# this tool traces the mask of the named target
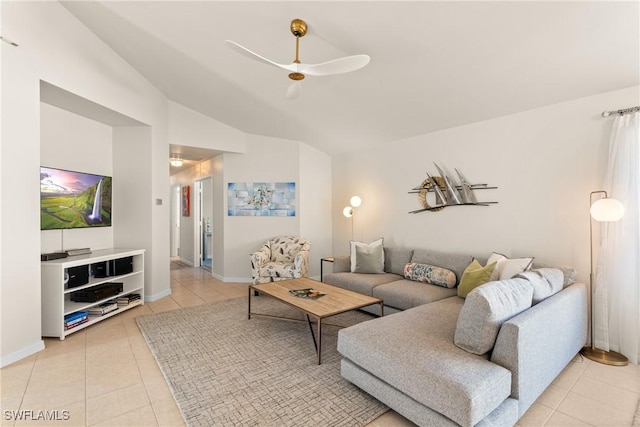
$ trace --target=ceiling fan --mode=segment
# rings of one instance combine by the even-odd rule
[[[238,52],[252,59],[290,71],[289,78],[294,81],[287,91],[287,99],[294,99],[298,97],[301,89],[300,84],[306,75],[313,76],[325,76],[345,73],[357,70],[367,65],[370,61],[370,56],[362,54],[344,57],[318,64],[303,64],[299,59],[299,41],[307,32],[307,26],[306,22],[300,19],[292,19],[290,26],[290,30],[296,39],[296,49],[295,60],[290,64],[281,64],[264,57],[230,40],[225,40],[228,46]]]

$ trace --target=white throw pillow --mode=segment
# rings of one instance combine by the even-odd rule
[[[533,257],[518,258],[510,259],[504,255],[494,252],[489,258],[486,265],[490,265],[491,263],[496,262],[496,266],[491,276],[490,281],[503,280],[507,280],[529,269],[533,261]]]
[[[366,252],[369,253],[379,253],[373,250],[378,246],[382,248],[383,244],[383,238],[380,238],[368,244],[366,243],[354,241],[350,241],[350,257],[351,265],[350,272],[356,272],[357,260],[356,247],[358,246]],[[380,256],[381,269],[384,270],[384,250],[380,251],[379,250]]]

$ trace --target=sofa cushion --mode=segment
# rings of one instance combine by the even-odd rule
[[[533,292],[533,288],[527,280],[518,278],[508,280],[491,282],[477,288],[468,294],[457,322],[454,339],[455,345],[471,353],[481,355],[486,353],[492,349],[494,345],[501,326],[505,321],[531,307]]]
[[[502,280],[506,280],[511,278],[522,272],[527,270],[530,268],[533,261],[533,257],[517,258],[510,259],[504,255],[495,252],[488,258],[487,264],[495,262],[497,263],[495,268],[491,276],[491,281]]]
[[[456,290],[438,286],[428,285],[418,282],[407,280],[400,280],[387,283],[381,284],[373,289],[372,296],[382,299],[385,305],[401,310],[405,310],[435,301],[451,297],[456,295]]]
[[[369,246],[359,245],[355,245],[356,263],[354,272],[358,273],[373,274],[379,274],[384,273],[384,254],[382,245],[375,245]]]
[[[472,256],[447,253],[423,249],[415,249],[410,262],[417,263],[427,264],[445,268],[451,270],[455,273],[458,280],[462,277],[462,274],[467,266],[472,260]]]
[[[464,300],[456,297],[438,301],[388,316],[374,319],[339,331],[338,350],[342,355],[366,371],[418,402],[462,425],[475,425],[503,403],[511,394],[511,375],[510,371],[479,356],[466,352],[453,344],[456,320]],[[448,289],[432,287],[441,290]]]
[[[413,249],[385,247],[384,249],[385,253],[385,267],[384,271],[390,273],[400,275],[404,275],[404,268],[406,264],[410,262],[413,254]]]
[[[577,274],[576,268],[566,265],[553,265],[541,263],[533,263],[531,267],[532,269],[549,268],[556,268],[562,271],[563,275],[563,288],[575,283]]]
[[[465,298],[473,289],[490,281],[491,275],[495,268],[496,263],[491,263],[484,267],[475,259],[466,268],[459,283],[457,291],[457,295],[462,298]]]
[[[369,253],[379,246],[381,250],[383,246],[383,238],[380,238],[368,244],[363,242],[354,241],[350,241],[350,255],[351,267],[350,271],[355,273],[357,260],[356,247],[365,248]],[[382,249],[380,252],[376,252],[380,257],[380,263],[384,269],[384,252]]]
[[[515,277],[528,280],[531,284],[533,288],[532,306],[549,297],[563,289],[564,277],[563,273],[561,270],[553,268],[542,268],[523,272]]]
[[[324,275],[323,282],[366,295],[372,296],[374,288],[382,284],[399,280],[403,277],[391,273],[375,274],[367,274],[357,273],[342,272],[338,273],[333,273]]]
[[[404,277],[409,280],[450,288],[456,287],[456,276],[453,271],[440,267],[417,263],[406,263],[404,270]]]

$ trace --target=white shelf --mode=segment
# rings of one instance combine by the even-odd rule
[[[90,254],[80,255],[41,263],[42,332],[43,337],[59,337],[62,341],[66,336],[144,303],[144,250],[128,249],[107,249],[95,251]],[[98,278],[90,277],[88,283],[79,287],[65,288],[65,270],[69,268],[128,257],[133,257],[133,271],[122,275]],[[121,307],[102,316],[90,316],[88,321],[67,331],[64,326],[64,316],[78,311],[82,311],[119,297],[134,293],[140,295],[140,300],[128,306]],[[92,302],[77,302],[71,301],[71,293],[111,282],[123,283],[123,292]]]
[[[82,324],[73,328],[68,330],[64,330],[64,335],[65,337],[73,333],[106,319],[121,313],[137,306],[145,304],[142,300],[131,304],[125,307],[119,307],[118,309],[101,316],[89,316],[89,321]]]

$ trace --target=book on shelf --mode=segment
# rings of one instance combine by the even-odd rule
[[[76,320],[87,316],[89,312],[82,310],[84,311],[79,311],[68,314],[64,316],[64,320],[66,324],[74,320]]]
[[[291,290],[288,292],[292,295],[300,298],[315,299],[319,298],[327,294],[311,288],[306,288],[304,289],[299,289]]]
[[[142,297],[138,294],[130,294],[128,295],[122,296],[117,298],[116,301],[118,306],[127,306],[139,301]]]
[[[100,316],[104,315],[110,312],[118,309],[118,303],[114,300],[112,300],[97,306],[92,307],[87,310],[89,315]]]
[[[78,324],[83,323],[86,321],[88,321],[88,316],[84,316],[86,317],[79,318],[75,320],[67,322],[65,322],[65,327],[70,328]]]
[[[74,328],[80,325],[89,321],[89,317],[85,317],[76,322],[69,324],[65,324],[65,330],[69,330]]]

